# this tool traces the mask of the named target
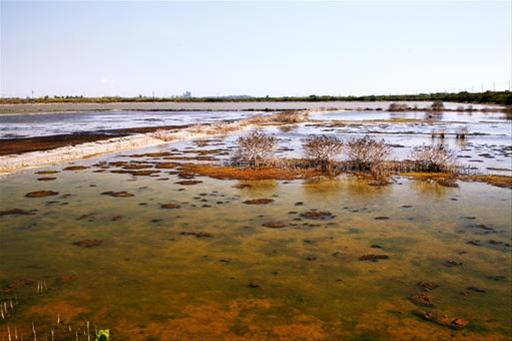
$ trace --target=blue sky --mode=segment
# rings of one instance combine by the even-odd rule
[[[34,89],[35,96],[70,95],[98,96],[103,95],[135,96],[139,95],[172,96],[190,90],[194,96],[247,95],[266,96],[325,94],[332,95],[347,95],[405,93],[491,89],[507,89],[511,78],[511,2],[443,2],[439,1],[361,2],[125,2],[118,1],[60,2],[28,2],[0,0],[1,8],[0,95],[5,96],[28,96]]]

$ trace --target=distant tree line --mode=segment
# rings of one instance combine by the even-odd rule
[[[179,97],[149,97],[140,95],[136,97],[120,97],[116,96],[94,97],[72,96],[62,96],[30,98],[0,98],[0,104],[35,103],[100,103],[123,102],[164,102],[168,101],[181,102],[273,102],[282,101],[286,102],[297,101],[315,102],[334,101],[359,101],[364,102],[387,101],[438,101],[483,104],[496,104],[510,106],[512,105],[512,91],[504,91],[465,92],[454,93],[433,93],[402,95],[379,95],[357,96],[324,96],[312,95],[304,97],[293,97],[289,96],[279,97],[245,97],[241,98],[225,97],[193,97],[189,98]]]

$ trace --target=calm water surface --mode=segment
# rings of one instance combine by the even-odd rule
[[[484,184],[459,182],[459,188],[446,188],[435,184],[400,178],[391,186],[373,187],[349,177],[318,181],[264,181],[242,182],[196,177],[201,183],[186,185],[176,183],[185,180],[173,169],[160,169],[149,177],[109,172],[121,168],[98,163],[118,161],[148,161],[151,171],[156,163],[169,161],[165,157],[137,156],[141,151],[78,162],[91,168],[63,172],[65,165],[48,168],[59,172],[55,174],[36,174],[34,169],[0,178],[0,212],[20,208],[32,215],[3,214],[0,218],[0,300],[8,303],[14,299],[14,307],[0,323],[0,336],[7,340],[7,328],[32,339],[32,321],[39,339],[50,339],[52,328],[56,339],[86,339],[87,321],[92,335],[95,328],[109,328],[116,340],[231,339],[469,339],[509,339],[512,332],[511,263],[511,191]],[[207,147],[184,143],[146,150],[180,153],[229,147],[228,139]],[[431,311],[470,322],[459,330],[427,320],[422,316]],[[59,194],[42,198],[25,197],[27,192],[50,190]],[[432,306],[421,305],[411,297],[419,293],[427,294],[432,300]],[[327,213],[324,220],[314,220],[303,214],[315,209]],[[266,198],[275,200],[267,205],[247,205],[244,200]],[[418,286],[419,281],[434,282],[438,287],[427,293]],[[90,248],[72,244],[84,240],[98,240],[102,243]],[[134,195],[127,197],[101,195],[107,191],[125,191]],[[365,255],[388,256],[375,262],[364,260]],[[176,204],[177,208],[165,209],[161,204]],[[42,177],[57,177],[48,181],[37,181]]]

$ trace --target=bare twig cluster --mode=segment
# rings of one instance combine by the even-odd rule
[[[455,153],[443,144],[434,144],[432,145],[424,145],[413,150],[411,154],[411,158],[415,164],[415,168],[417,171],[436,172],[452,172],[456,169]]]
[[[256,116],[249,119],[248,120],[249,123],[254,124],[293,124],[302,122],[307,121],[309,117],[309,113],[306,111],[297,111],[293,110],[291,111],[286,111],[275,113],[270,115],[266,115]]]
[[[348,160],[352,165],[355,170],[366,171],[370,171],[383,164],[383,162],[387,160],[391,152],[391,148],[386,144],[384,140],[375,140],[368,136],[358,138],[354,138],[346,142],[347,148],[346,152]]]
[[[271,157],[277,148],[278,146],[278,140],[273,136],[265,134],[262,130],[258,129],[252,131],[247,135],[238,138],[238,149],[233,160],[240,162],[245,162],[250,165],[259,166]]]
[[[331,135],[321,135],[319,136],[311,136],[305,139],[303,143],[303,147],[306,158],[310,158],[316,166],[321,166],[322,170],[332,173],[333,169],[333,162],[336,157],[341,154],[343,147],[343,141],[335,136]]]
[[[434,111],[443,111],[444,109],[444,105],[442,101],[436,100],[431,105],[431,110]]]

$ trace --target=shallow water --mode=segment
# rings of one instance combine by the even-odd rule
[[[239,120],[262,112],[246,111],[217,111],[213,112],[199,111],[101,111],[90,111],[88,112],[60,113],[49,113],[33,115],[22,114],[16,115],[0,115],[0,139],[20,138],[77,133],[95,132],[106,130],[142,127],[171,126],[178,126],[201,123],[208,123],[225,120]]]
[[[511,263],[511,191],[483,184],[459,182],[459,188],[446,188],[435,184],[400,178],[391,186],[373,187],[349,177],[319,181],[262,181],[242,182],[196,177],[202,183],[186,186],[175,183],[184,180],[171,169],[161,169],[151,176],[136,176],[109,172],[120,168],[99,163],[117,161],[147,161],[151,170],[156,162],[170,162],[165,156],[140,156],[146,152],[167,152],[188,157],[195,154],[182,152],[229,147],[232,137],[203,148],[188,142],[83,161],[76,164],[92,167],[83,170],[61,171],[66,165],[52,167],[56,174],[35,174],[35,169],[0,178],[1,212],[12,209],[35,210],[32,215],[0,215],[0,300],[17,302],[5,320],[0,320],[0,335],[7,339],[7,327],[29,337],[33,321],[40,340],[54,331],[56,338],[85,339],[84,331],[89,320],[91,333],[96,328],[109,328],[117,339],[265,339],[269,338],[314,339],[381,339],[484,338],[507,339],[512,332]],[[429,310],[470,322],[461,330],[427,321],[422,315]],[[439,287],[428,293],[434,305],[428,308],[413,302],[410,296],[421,292],[418,281],[435,282]],[[314,220],[301,215],[313,209],[328,212],[327,220]],[[27,198],[24,194],[39,190],[54,190],[58,195],[41,198]],[[243,201],[268,197],[274,201],[265,205],[247,205]],[[88,248],[72,244],[84,240],[102,240],[101,244]],[[100,194],[108,191],[127,191],[132,197],[114,197]],[[384,255],[390,257],[375,262],[360,260],[363,255]],[[176,204],[180,208],[164,209],[161,204]],[[57,177],[49,181],[37,181],[42,177]]]

